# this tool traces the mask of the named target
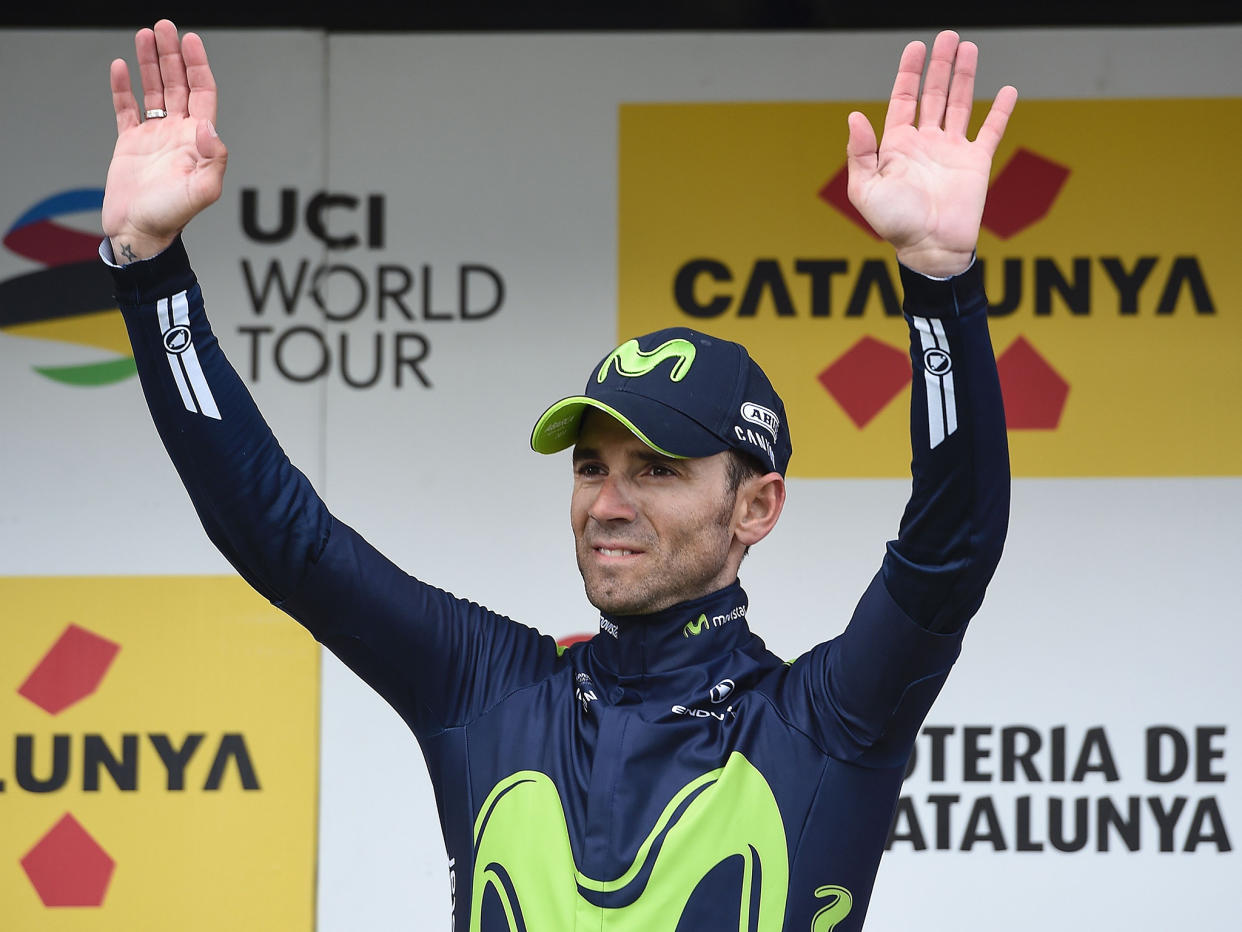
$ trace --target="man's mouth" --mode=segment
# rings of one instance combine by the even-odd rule
[[[612,548],[600,546],[592,548],[598,553],[604,556],[617,557],[623,556],[636,555],[642,552],[626,548]]]

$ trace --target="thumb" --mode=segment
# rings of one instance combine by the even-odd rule
[[[873,170],[877,155],[877,141],[875,133],[868,119],[861,112],[855,111],[850,113],[847,119],[849,134],[847,145],[847,155],[850,165],[850,169],[871,167]]]
[[[857,206],[858,197],[862,189],[875,175],[878,169],[878,154],[877,139],[873,128],[866,116],[857,111],[850,113],[847,119],[849,134],[847,145],[848,191],[851,200]]]
[[[206,159],[219,159],[223,161],[227,158],[227,148],[220,138],[212,122],[208,120],[201,120],[196,127],[196,146],[200,154]]]

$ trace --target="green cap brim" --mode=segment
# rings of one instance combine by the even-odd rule
[[[573,445],[578,439],[583,412],[589,407],[602,411],[615,419],[656,452],[672,458],[686,458],[663,449],[654,443],[628,418],[614,408],[598,400],[580,395],[561,399],[548,408],[538,420],[533,429],[530,444],[534,451],[544,454],[556,453]]]

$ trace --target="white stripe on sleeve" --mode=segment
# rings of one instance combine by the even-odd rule
[[[957,430],[957,418],[953,374],[951,369],[941,377],[946,424],[946,434],[951,435]],[[944,331],[943,322],[937,318],[931,321],[940,348],[949,356],[949,351],[947,337]]]
[[[171,352],[166,352],[167,358],[173,378],[183,402],[184,407],[191,412],[198,413],[198,409],[182,369],[179,356]],[[172,328],[171,299],[163,299],[160,304],[160,309],[157,313],[162,335]]]
[[[934,449],[956,430],[957,421],[951,369],[943,374],[932,373],[924,360],[924,376],[927,399],[929,439],[929,446]],[[925,359],[928,350],[938,349],[951,362],[946,335],[941,321],[918,317],[912,317],[915,327],[918,332]]]
[[[192,341],[180,355],[184,367],[195,397],[203,414],[211,418],[220,420],[221,416],[203,372]],[[171,300],[174,324],[189,327],[187,293],[183,291],[175,295]]]

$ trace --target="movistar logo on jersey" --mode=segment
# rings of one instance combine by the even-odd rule
[[[693,620],[685,625],[683,631],[683,637],[688,638],[692,636],[697,635],[706,629],[709,623],[705,614],[700,614],[697,619]]]
[[[475,824],[474,871],[471,898],[471,932],[482,929],[484,903],[503,912],[486,918],[511,931],[604,927],[615,932],[674,932],[682,922],[682,913],[696,887],[719,863],[739,857],[744,868],[736,928],[743,932],[781,932],[789,878],[787,842],[780,813],[767,779],[739,752],[733,752],[724,766],[691,781],[667,803],[626,871],[616,878],[591,878],[580,872],[574,861],[564,812],[557,789],[548,775],[535,771],[518,772],[500,781],[486,799]],[[817,916],[811,932],[827,932],[833,925],[821,925]],[[751,902],[759,904],[752,918]]]
[[[696,352],[694,344],[684,339],[678,338],[667,341],[649,352],[643,351],[636,339],[631,339],[620,345],[603,360],[597,375],[597,382],[604,382],[611,368],[615,368],[618,374],[627,377],[637,377],[649,374],[666,359],[676,359],[669,374],[670,381],[679,382],[688,374],[695,358]]]
[[[701,614],[695,619],[687,623],[683,629],[683,637],[687,638],[697,635],[710,628],[718,628],[731,621],[737,620],[746,616],[748,606],[744,604],[736,606],[728,612],[713,616],[709,619],[705,614]]]
[[[817,888],[814,892],[815,898],[829,898],[827,903],[812,918],[811,932],[829,932],[848,916],[852,908],[852,896],[849,890],[837,885],[827,885]]]

